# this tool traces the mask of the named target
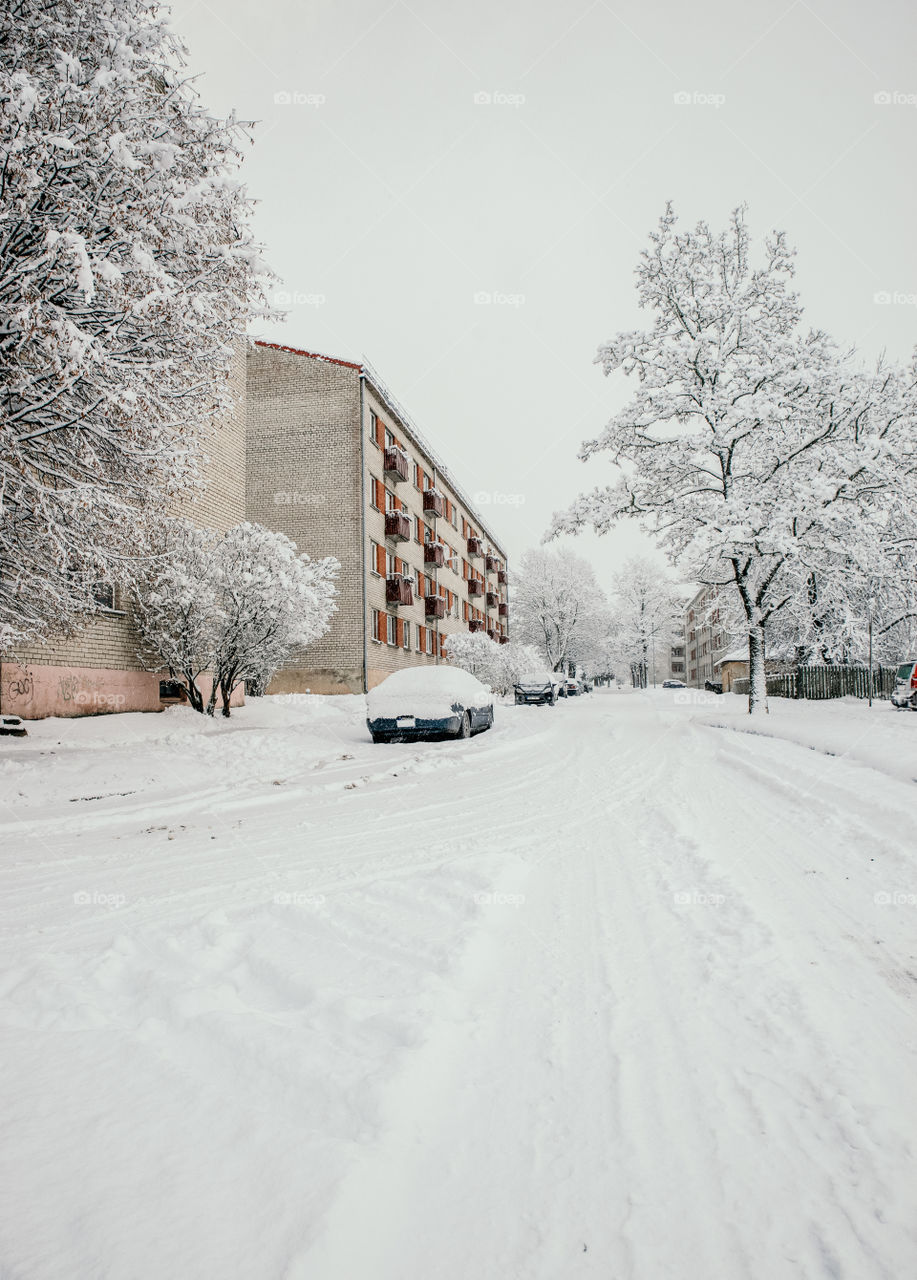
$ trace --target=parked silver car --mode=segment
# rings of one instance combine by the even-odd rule
[[[917,711],[917,660],[912,659],[900,664],[897,670],[894,688],[891,694],[890,701],[896,709],[903,710],[908,708]]]

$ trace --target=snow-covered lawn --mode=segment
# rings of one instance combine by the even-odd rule
[[[549,708],[498,706],[496,729],[464,743],[371,746],[362,698],[258,700],[221,723],[185,711],[32,724],[29,738],[0,744],[4,860],[0,1176],[8,1197],[0,1228],[0,1273],[17,1279],[206,1280],[563,1280],[576,1276],[692,1280],[902,1277],[917,1274],[917,1089],[917,819],[917,716],[854,704],[771,703],[772,716],[751,726],[737,698],[683,698],[663,691],[594,694]]]

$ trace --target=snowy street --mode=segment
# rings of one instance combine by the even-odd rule
[[[916,1273],[917,1010],[917,717],[880,705],[771,703],[772,715],[751,734],[741,698],[661,691],[596,693],[549,708],[498,706],[496,729],[463,743],[371,746],[360,697],[256,700],[222,724],[183,710],[30,724],[30,737],[0,749],[3,836],[2,1177],[8,1200],[0,1231],[0,1273],[23,1280],[70,1277],[206,1280],[565,1280],[578,1276],[722,1280],[899,1279]]]

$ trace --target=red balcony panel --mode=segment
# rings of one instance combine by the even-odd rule
[[[389,479],[396,483],[408,480],[409,472],[409,465],[407,455],[399,447],[391,446],[384,449],[384,472]]]
[[[425,598],[425,615],[427,619],[444,619],[446,615],[446,601],[441,597],[437,595],[427,595]]]
[[[496,593],[492,591],[487,591],[486,596],[486,604],[488,608],[496,607],[498,600]]]
[[[437,567],[442,567],[444,563],[444,549],[442,545],[434,543],[426,543],[424,547],[424,563],[428,565],[433,565]]]
[[[400,574],[388,575],[386,582],[386,603],[393,606],[408,605],[413,605],[413,585]]]
[[[506,635],[501,635],[499,638],[499,644],[505,644],[509,643],[509,637]]]
[[[504,602],[498,604],[498,613],[501,618],[507,618],[509,613],[509,605]]]
[[[385,531],[386,537],[398,542],[410,540],[411,532],[410,520],[404,512],[398,511],[387,511],[385,517]]]
[[[432,488],[423,491],[423,509],[424,513],[436,517],[442,517],[444,513],[444,497],[440,492]]]
[[[484,630],[484,622],[480,620],[471,620],[468,625],[470,632],[479,632]]]
[[[480,581],[476,579],[468,579],[467,586],[469,597],[476,597],[484,594],[484,584]]]
[[[508,580],[507,572],[504,568],[497,571],[497,577],[498,583],[502,585],[506,585]]]
[[[494,572],[498,570],[498,558],[488,553],[486,557],[486,572]]]
[[[487,628],[487,635],[491,640],[495,640],[496,636],[496,631],[492,628]]]
[[[469,558],[476,558],[484,555],[483,544],[481,538],[467,538],[467,554]]]

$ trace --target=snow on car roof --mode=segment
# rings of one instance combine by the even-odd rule
[[[449,666],[430,667],[418,666],[402,669],[389,675],[376,689],[384,688],[386,692],[442,692],[446,689],[465,687],[481,687],[481,683],[472,675],[460,668]]]

